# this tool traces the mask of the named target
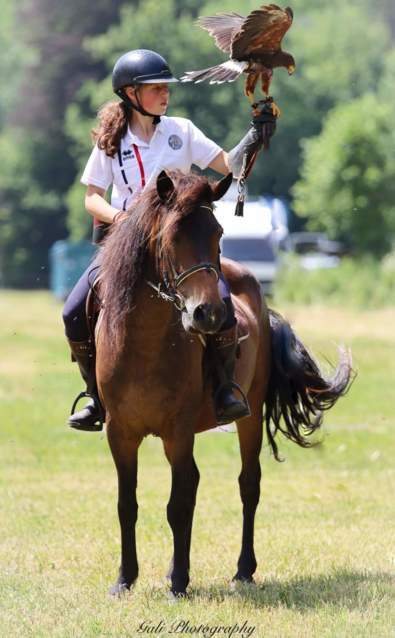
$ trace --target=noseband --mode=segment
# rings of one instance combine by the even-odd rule
[[[178,287],[187,279],[191,276],[201,271],[212,272],[215,274],[217,283],[219,279],[219,270],[217,266],[209,262],[205,262],[191,266],[191,267],[180,273],[177,272],[171,260],[169,260],[173,273],[173,279],[171,283],[164,272],[163,281],[156,284],[147,280],[147,284],[154,290],[156,291],[158,297],[166,301],[172,302],[180,312],[185,312],[186,308],[185,301],[182,295],[178,291]]]
[[[185,312],[186,308],[185,301],[178,289],[187,279],[197,273],[202,271],[211,272],[215,275],[217,283],[219,279],[219,269],[217,265],[209,262],[204,262],[194,265],[180,273],[178,272],[169,256],[167,256],[167,260],[170,266],[172,273],[172,281],[169,281],[166,271],[162,274],[163,281],[156,284],[146,279],[146,283],[157,293],[158,298],[171,302],[181,312]],[[158,254],[162,254],[159,236],[158,239]],[[212,212],[213,208],[202,205],[201,208],[208,208]]]

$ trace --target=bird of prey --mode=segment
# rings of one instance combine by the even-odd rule
[[[242,73],[247,74],[244,91],[253,106],[255,101],[254,93],[257,82],[261,78],[262,90],[267,98],[274,68],[285,67],[291,75],[295,69],[295,62],[293,56],[289,53],[282,51],[281,47],[282,39],[292,24],[293,12],[288,6],[285,10],[274,4],[270,4],[253,11],[245,18],[237,13],[233,12],[198,18],[198,24],[212,35],[218,48],[229,54],[229,61],[206,69],[186,72],[181,80],[185,82],[191,81],[197,83],[207,80],[212,84],[235,81]]]

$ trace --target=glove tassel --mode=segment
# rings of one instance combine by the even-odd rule
[[[244,213],[244,209],[245,195],[239,193],[239,195],[236,203],[235,212],[235,216],[238,216],[243,217]]]
[[[240,216],[241,218],[244,214],[244,205],[246,194],[246,169],[248,158],[248,154],[246,151],[243,156],[243,160],[242,167],[239,178],[237,183],[238,193],[238,197],[235,210],[235,216]]]

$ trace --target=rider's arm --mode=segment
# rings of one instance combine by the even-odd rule
[[[101,222],[108,223],[112,223],[116,214],[119,213],[119,210],[110,205],[105,199],[105,189],[89,184],[87,187],[85,198],[85,208],[91,215]]]
[[[225,175],[231,172],[228,162],[228,153],[222,150],[210,163],[208,167],[217,172]]]
[[[242,169],[244,154],[249,158],[255,153],[259,151],[266,141],[263,137],[270,137],[274,134],[276,126],[276,117],[273,113],[271,107],[265,108],[256,116],[254,116],[247,133],[239,143],[228,153],[222,150],[215,157],[209,164],[210,168],[220,173],[225,174],[232,172],[234,177],[238,178]]]
[[[243,168],[243,161],[248,163],[255,154],[259,152],[262,147],[268,148],[270,139],[275,133],[277,116],[273,112],[271,104],[267,103],[254,115],[247,133],[242,139],[227,155],[228,166],[234,177],[239,178]]]

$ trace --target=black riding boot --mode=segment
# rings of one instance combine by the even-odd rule
[[[214,383],[214,402],[217,420],[217,423],[223,425],[250,415],[250,410],[247,399],[241,389],[233,380],[238,346],[237,337],[237,323],[234,326],[217,334],[213,337],[215,362],[214,367],[215,372]],[[240,399],[235,395],[235,391],[239,394]]]
[[[86,391],[79,394],[74,403],[71,411],[71,415],[68,420],[68,424],[75,429],[87,431],[101,431],[103,428],[104,416],[104,411],[99,399],[96,382],[95,367],[95,355],[94,348],[91,341],[76,342],[68,340],[73,358],[78,364],[82,377],[85,382],[87,387]],[[90,400],[83,409],[78,412],[74,412],[76,406],[78,402],[82,397],[88,397]]]

